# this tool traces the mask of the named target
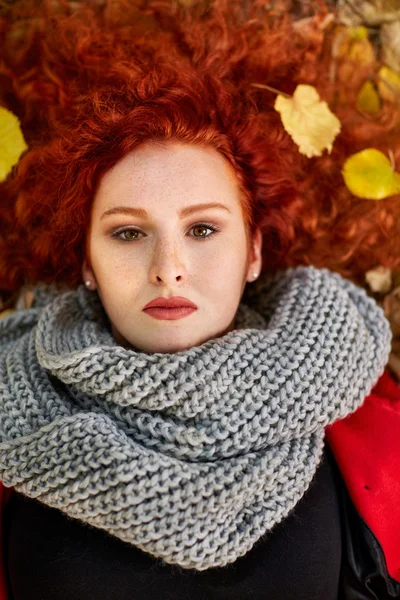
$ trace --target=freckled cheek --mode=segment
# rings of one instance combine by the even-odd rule
[[[241,288],[243,280],[243,266],[239,260],[223,260],[220,255],[207,266],[204,262],[195,270],[190,273],[194,286],[197,284],[209,290],[211,294],[215,294],[218,297],[226,295],[230,297],[235,290]]]
[[[240,278],[245,267],[246,263],[246,254],[242,248],[238,247],[230,246],[232,247],[227,246],[223,251],[221,251],[215,259],[215,263],[220,271],[230,275],[230,277],[234,279],[236,275]]]
[[[145,270],[146,261],[145,257],[129,252],[129,249],[121,249],[108,248],[104,249],[99,249],[97,253],[93,253],[92,263],[94,267],[95,271],[97,271],[107,278],[123,277],[134,272],[139,273]]]

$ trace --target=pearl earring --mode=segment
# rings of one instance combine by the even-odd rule
[[[254,279],[256,279],[258,277],[258,273],[255,272],[252,274]]]
[[[88,281],[85,281],[85,284],[88,288],[91,284],[91,281],[90,280],[86,280]]]

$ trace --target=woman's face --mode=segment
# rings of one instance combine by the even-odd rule
[[[87,257],[82,268],[83,279],[92,281],[88,289],[97,290],[111,324],[114,337],[122,345],[146,352],[172,353],[200,345],[206,341],[221,336],[234,328],[235,315],[247,281],[254,281],[253,273],[261,271],[261,233],[257,231],[249,251],[234,170],[216,150],[175,142],[162,143],[147,142],[121,160],[102,177],[94,199],[87,243]],[[197,309],[179,319],[154,318],[151,313],[143,310],[150,301],[160,297],[169,298],[175,296],[185,297],[196,305]],[[207,205],[218,202],[222,207],[194,208],[200,204]]]

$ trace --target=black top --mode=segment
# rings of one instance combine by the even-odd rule
[[[338,593],[342,550],[340,514],[337,491],[336,466],[329,450],[326,446],[323,460],[308,491],[287,518],[259,540],[247,554],[229,565],[202,571],[189,570],[170,565],[102,531],[86,525],[38,502],[14,492],[6,509],[5,518],[5,553],[11,600],[236,600],[338,600]]]

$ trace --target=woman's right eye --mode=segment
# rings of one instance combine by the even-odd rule
[[[113,233],[111,237],[119,239],[122,241],[129,242],[134,241],[138,239],[138,237],[133,234],[138,234],[142,233],[139,230],[135,229],[124,229]],[[124,237],[121,236],[124,234]]]

